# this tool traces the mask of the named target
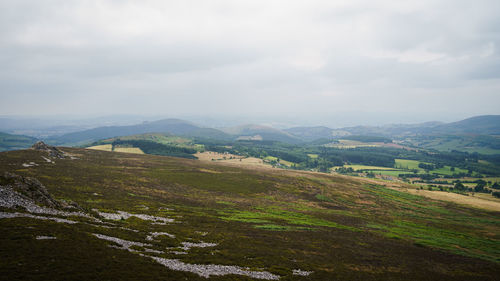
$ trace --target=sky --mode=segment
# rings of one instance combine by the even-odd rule
[[[428,0],[316,1],[312,0],[192,1],[129,1],[123,0],[47,1],[0,0],[0,115],[61,116],[102,116],[122,114],[178,117],[221,118],[252,120],[281,120],[297,124],[340,125],[458,120],[475,115],[500,114],[500,0]]]

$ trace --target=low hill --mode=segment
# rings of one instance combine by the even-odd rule
[[[298,143],[303,141],[303,140],[285,131],[274,128],[268,126],[251,124],[250,124],[220,129],[226,133],[232,135],[237,138],[244,139],[252,139],[270,141],[278,141],[288,143]]]
[[[183,136],[188,136],[212,138],[230,138],[222,132],[215,129],[203,128],[197,126],[187,121],[176,119],[165,119],[157,121],[128,126],[114,126],[100,127],[88,130],[72,133],[49,139],[48,142],[61,145],[79,145],[103,139],[121,136],[125,136],[148,133],[166,133]]]
[[[37,141],[37,139],[32,137],[21,135],[17,135],[5,133],[0,132],[0,151],[16,150],[21,149],[29,148],[31,145]]]
[[[0,243],[0,271],[4,280],[206,280],[339,280],[497,280],[500,273],[499,257],[500,249],[498,212],[472,208],[402,192],[411,187],[402,184],[360,179],[336,175],[273,169],[250,169],[193,160],[147,155],[115,153],[73,148],[58,148],[71,157],[59,159],[42,150],[20,150],[0,153]],[[48,206],[40,199],[40,194],[54,202]]]

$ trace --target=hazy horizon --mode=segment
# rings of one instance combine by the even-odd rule
[[[347,127],[366,126],[405,125],[409,125],[430,122],[438,122],[447,123],[460,121],[474,116],[453,120],[435,120],[413,121],[395,119],[390,116],[386,116],[387,122],[370,121],[364,118],[358,119],[343,119],[339,117],[330,119],[312,118],[310,120],[304,121],[284,117],[278,118],[267,117],[235,116],[211,116],[189,115],[178,116],[160,115],[97,115],[93,116],[71,115],[50,115],[42,116],[0,115],[0,130],[10,127],[4,123],[8,120],[20,121],[10,126],[15,129],[36,128],[48,128],[62,126],[75,126],[75,131],[104,126],[122,126],[139,124],[143,122],[150,122],[168,119],[179,119],[191,122],[202,127],[220,128],[254,124],[268,126],[280,129],[285,129],[295,127],[308,127],[323,126],[335,129]],[[8,129],[6,131],[13,131]]]
[[[306,126],[317,125],[336,127],[437,121],[452,122],[478,115],[500,114],[500,55],[498,49],[500,42],[500,2],[491,0],[474,1],[379,1],[372,1],[49,1],[4,1],[0,3],[0,60],[3,66],[0,72],[0,115],[63,119],[68,116],[81,116],[88,118],[119,115],[186,119],[209,123],[251,123]]]

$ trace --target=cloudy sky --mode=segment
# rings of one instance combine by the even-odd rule
[[[442,120],[449,121],[480,114],[500,114],[500,1],[496,0],[428,0],[316,1],[310,0],[258,1],[206,1],[128,1],[120,0],[44,1],[0,0],[0,115],[48,115],[69,114],[92,115],[127,114],[176,116],[277,117],[298,120],[333,124],[336,118],[357,118],[357,123]]]

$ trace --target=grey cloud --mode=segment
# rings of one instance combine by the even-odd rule
[[[351,112],[410,114],[421,116],[421,110],[434,114],[499,113],[491,104],[500,103],[500,96],[491,94],[500,89],[498,78],[500,59],[500,20],[496,14],[500,7],[499,1],[427,1],[411,2],[378,0],[374,1],[216,1],[4,1],[0,3],[0,94],[0,111],[4,114],[38,113],[43,114],[163,113],[230,114],[293,116],[332,116],[332,112]],[[442,102],[441,107],[424,106],[436,101]],[[449,98],[459,92],[460,98]]]

